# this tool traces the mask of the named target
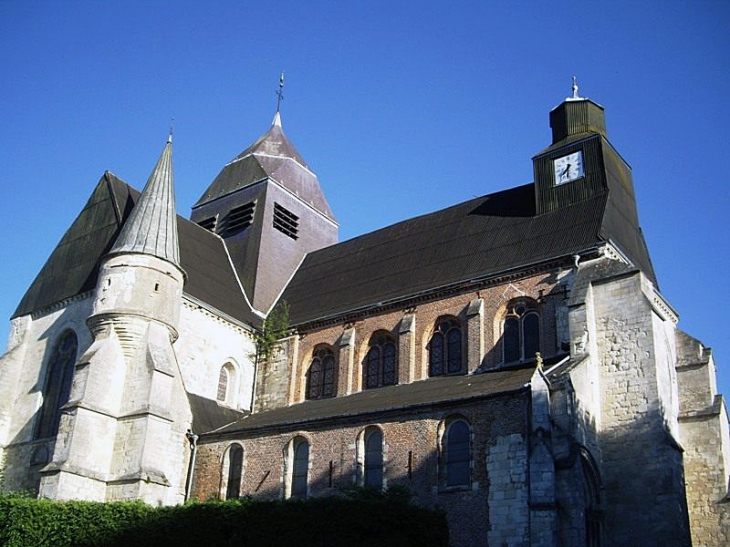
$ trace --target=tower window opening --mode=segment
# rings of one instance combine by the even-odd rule
[[[277,203],[274,203],[274,210],[273,227],[280,231],[294,240],[298,239],[298,225],[299,217],[286,209]]]
[[[255,208],[255,202],[248,203],[231,209],[224,218],[219,227],[218,233],[224,237],[232,235],[241,231],[252,224]]]
[[[214,216],[205,219],[199,222],[198,221],[198,225],[212,232],[215,232],[216,227],[217,223],[217,218]]]

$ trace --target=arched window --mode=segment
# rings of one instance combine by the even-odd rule
[[[243,462],[243,448],[238,444],[233,444],[229,447],[227,460],[228,467],[227,472],[226,495],[226,499],[236,499],[240,497],[240,489],[242,476]]]
[[[308,399],[317,399],[335,396],[335,359],[333,351],[328,347],[322,347],[315,349],[310,367],[307,373],[307,384],[305,397]]]
[[[298,435],[290,440],[287,444],[283,452],[285,473],[284,494],[284,498],[306,498],[308,494],[308,476],[310,449],[309,442],[305,437]]]
[[[448,374],[457,374],[462,372],[462,337],[460,323],[455,319],[441,319],[438,323],[429,343],[429,376],[436,376]]]
[[[397,376],[397,358],[396,345],[394,340],[388,333],[382,332],[373,334],[369,344],[369,349],[366,355],[364,365],[365,372],[364,385],[366,389],[396,384]]]
[[[52,437],[57,434],[61,415],[61,409],[69,400],[72,384],[78,344],[77,338],[74,332],[69,330],[63,333],[57,342],[51,355],[43,391],[43,402],[39,419],[37,423],[34,438],[40,438]]]
[[[383,489],[383,434],[380,428],[373,426],[369,426],[359,434],[358,443],[358,466],[359,470],[358,484],[367,487],[379,489]]]
[[[582,450],[581,459],[583,471],[584,485],[584,505],[585,545],[588,547],[599,547],[601,544],[601,518],[600,487],[600,481],[595,463],[586,450]]]
[[[460,486],[469,486],[471,478],[471,432],[469,424],[464,419],[455,419],[447,422],[442,442],[442,450],[444,465],[444,474],[445,486],[449,487]]]
[[[225,404],[232,405],[234,402],[234,397],[236,386],[236,371],[234,366],[230,363],[226,363],[220,368],[217,395],[217,400]]]
[[[535,304],[525,299],[521,299],[510,303],[507,308],[503,326],[503,362],[507,363],[526,360],[534,359],[536,353],[540,351],[540,317]]]

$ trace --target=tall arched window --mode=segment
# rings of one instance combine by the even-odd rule
[[[309,457],[309,443],[304,437],[297,437],[293,440],[292,447],[291,484],[291,498],[307,498]]]
[[[429,343],[429,375],[434,376],[449,374],[457,374],[462,372],[462,340],[461,327],[458,321],[452,318],[444,318],[439,321],[432,337]]]
[[[64,332],[58,340],[49,361],[48,371],[43,390],[43,402],[39,419],[36,426],[34,438],[40,438],[52,437],[57,434],[61,415],[61,409],[69,400],[72,384],[78,344],[77,337],[73,331],[68,330]]]
[[[317,399],[335,396],[335,359],[333,351],[328,347],[322,347],[315,349],[311,363],[307,373],[307,384],[305,397],[308,399]]]
[[[361,451],[361,457],[358,458],[358,466],[362,466],[362,471],[359,482],[363,486],[372,488],[381,489],[383,486],[383,434],[380,428],[373,426],[368,426],[361,434],[358,444],[358,450]]]
[[[397,358],[396,345],[394,340],[387,332],[378,332],[373,335],[369,344],[369,349],[366,355],[364,365],[364,386],[366,389],[379,387],[389,385],[395,385],[397,380]]]
[[[226,499],[236,499],[240,497],[240,489],[242,476],[243,462],[243,448],[238,444],[232,444],[228,451],[228,462],[226,490]]]
[[[471,430],[469,424],[463,419],[459,418],[447,421],[446,429],[443,436],[442,443],[442,453],[444,464],[444,476],[445,486],[449,487],[460,486],[469,486],[471,478]]]
[[[236,385],[236,371],[234,366],[230,363],[226,363],[220,368],[217,394],[217,401],[230,405],[234,404]]]
[[[503,325],[503,359],[504,363],[534,359],[536,353],[540,351],[540,318],[535,303],[526,299],[521,299],[508,304]]]

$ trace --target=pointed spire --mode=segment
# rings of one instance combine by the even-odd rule
[[[281,116],[279,111],[277,111],[274,117],[272,122],[272,126],[278,127],[280,128],[282,127]]]
[[[152,255],[167,261],[180,268],[179,251],[173,181],[172,156],[172,131],[170,131],[166,144],[135,206],[129,216],[109,254],[132,253],[139,253]]]

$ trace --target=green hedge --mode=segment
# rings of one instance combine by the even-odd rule
[[[0,497],[0,545],[10,547],[44,546],[55,547],[128,547],[132,546],[179,547],[196,544],[203,547],[232,546],[273,547],[377,546],[390,547],[447,547],[448,531],[445,517],[442,513],[414,506],[395,496],[366,496],[349,498],[338,497],[311,499],[306,501],[262,502],[245,500],[221,502],[192,503],[171,507],[153,508],[140,502],[101,503],[72,501],[62,502],[14,497]]]

